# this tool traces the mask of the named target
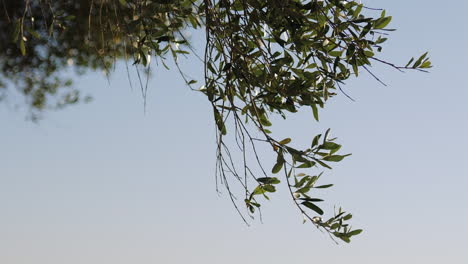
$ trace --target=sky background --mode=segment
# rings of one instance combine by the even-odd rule
[[[364,74],[357,80],[350,81],[345,89],[357,102],[352,102],[341,94],[333,99],[322,112],[320,123],[314,122],[310,110],[306,109],[275,126],[276,135],[290,135],[298,146],[308,144],[313,136],[331,127],[333,133],[352,155],[326,173],[326,181],[336,185],[322,194],[328,201],[323,208],[330,212],[336,204],[353,213],[352,226],[365,230],[349,244],[335,245],[327,236],[308,224],[302,225],[302,218],[286,195],[285,185],[263,205],[263,224],[256,218],[248,228],[237,214],[226,194],[217,194],[215,188],[215,128],[209,103],[203,94],[188,90],[176,72],[157,68],[148,93],[147,110],[145,115],[140,91],[129,87],[124,65],[119,66],[108,81],[102,73],[90,73],[75,80],[75,85],[94,96],[93,102],[46,114],[38,125],[25,120],[25,114],[8,105],[0,106],[0,263],[8,264],[199,263],[341,263],[379,264],[408,263],[467,263],[466,242],[468,235],[468,178],[468,139],[466,72],[468,68],[466,19],[467,1],[409,1],[364,1],[372,6],[383,7],[393,16],[392,27],[397,28],[386,45],[383,58],[404,64],[411,57],[429,51],[434,67],[429,74],[410,72],[402,74],[385,67],[374,67],[376,71],[389,86],[385,88]],[[200,63],[184,62],[185,69],[194,74],[201,72]],[[273,165],[274,160],[265,158],[265,163]],[[199,36],[192,37],[199,44]]]

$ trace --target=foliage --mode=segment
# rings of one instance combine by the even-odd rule
[[[294,204],[307,221],[334,237],[349,243],[351,237],[360,233],[361,229],[353,229],[346,223],[352,216],[339,209],[329,220],[323,220],[324,210],[317,204],[323,200],[315,197],[317,190],[333,186],[319,183],[322,175],[321,169],[331,169],[331,164],[342,160],[351,154],[339,154],[341,145],[329,136],[329,130],[314,137],[310,146],[298,149],[292,146],[290,137],[282,140],[273,137],[271,118],[275,114],[286,118],[288,112],[295,113],[302,107],[310,108],[315,120],[319,121],[319,112],[349,78],[358,76],[363,70],[379,80],[370,68],[373,63],[382,63],[400,71],[408,69],[423,71],[432,66],[425,53],[416,60],[412,59],[403,67],[378,57],[391,29],[387,28],[392,18],[383,10],[369,8],[355,1],[317,0],[205,0],[201,1],[131,0],[60,1],[30,2],[5,1],[4,7],[9,17],[1,22],[2,53],[2,76],[19,84],[24,94],[32,96],[31,106],[39,110],[47,105],[47,95],[55,94],[62,83],[58,81],[57,71],[71,59],[78,68],[110,69],[116,60],[132,58],[135,64],[148,66],[152,55],[163,63],[168,53],[173,58],[187,84],[191,86],[197,82],[188,78],[178,66],[177,57],[191,52],[191,46],[181,31],[203,27],[206,35],[206,46],[203,56],[204,68],[204,85],[198,90],[206,95],[212,106],[217,130],[217,175],[226,188],[238,212],[245,219],[229,183],[235,179],[245,192],[244,202],[249,214],[254,215],[260,207],[260,197],[268,198],[282,181],[273,174],[281,173]],[[269,144],[277,157],[271,171],[264,168],[256,148],[258,144]],[[234,147],[225,143],[229,135],[235,142]],[[239,150],[240,158],[232,154],[232,148]],[[308,175],[312,169],[318,170],[320,174]]]
[[[2,4],[4,13],[0,24],[0,49],[4,52],[0,53],[0,73],[3,80],[0,84],[0,88],[16,87],[19,92],[23,94],[32,111],[33,117],[38,117],[42,111],[48,108],[62,107],[75,103],[80,99],[79,90],[73,88],[71,80],[63,77],[64,69],[72,65],[81,75],[87,68],[110,72],[117,59],[132,59],[137,63],[147,65],[148,53],[161,57],[169,51],[169,42],[175,42],[175,36],[186,24],[187,19],[193,19],[192,9],[190,5],[161,4],[159,0],[144,4],[140,1],[115,1],[97,0],[31,1],[3,0]]]

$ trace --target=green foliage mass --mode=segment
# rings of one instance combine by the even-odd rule
[[[296,113],[301,106],[311,108],[313,118],[319,122],[319,112],[330,98],[335,96],[349,78],[358,76],[362,71],[367,72],[380,81],[371,70],[371,64],[382,63],[400,71],[408,69],[423,71],[431,66],[426,53],[403,66],[381,59],[379,55],[391,29],[387,29],[392,19],[384,10],[369,8],[356,1],[314,0],[205,0],[201,1],[189,0],[169,1],[165,0],[21,1],[5,0],[3,4],[4,13],[0,26],[0,47],[2,51],[0,63],[4,91],[12,83],[22,92],[33,110],[40,111],[54,105],[50,101],[55,99],[57,107],[77,102],[80,97],[69,81],[60,79],[59,71],[72,61],[76,69],[83,71],[88,68],[109,70],[118,59],[131,60],[135,64],[148,66],[151,55],[163,63],[172,57],[178,68],[177,56],[193,53],[191,45],[182,32],[193,29],[203,29],[206,35],[205,52],[201,55],[204,65],[203,87],[197,90],[204,93],[212,106],[217,130],[217,175],[226,188],[236,208],[243,219],[245,214],[255,215],[261,206],[261,197],[268,198],[283,181],[273,175],[280,173],[293,202],[306,221],[329,233],[330,237],[349,242],[351,237],[360,233],[361,229],[352,229],[347,222],[352,216],[340,209],[331,213],[327,220],[321,218],[326,213],[318,204],[324,200],[316,197],[319,189],[330,188],[333,184],[320,184],[324,169],[331,169],[331,164],[342,160],[350,154],[338,154],[341,147],[327,132],[313,137],[311,145],[299,149],[291,146],[291,139],[276,139],[271,130],[271,116],[278,115],[286,118],[286,113]],[[271,170],[265,169],[256,148],[258,144],[268,144],[278,157]],[[245,191],[244,203],[247,213],[241,209],[230,185],[234,181]],[[191,88],[198,81],[189,79],[181,70],[181,75]],[[224,143],[229,135],[235,140],[235,147]],[[234,156],[231,149],[238,150],[240,158]],[[308,175],[314,170],[319,171],[314,175]]]

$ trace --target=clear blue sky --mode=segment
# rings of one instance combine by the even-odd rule
[[[336,263],[383,264],[406,263],[468,263],[465,240],[468,235],[467,179],[468,119],[466,72],[468,68],[466,17],[467,1],[368,1],[369,5],[383,7],[394,17],[391,25],[398,29],[387,44],[383,57],[403,64],[411,57],[429,50],[434,66],[430,74],[411,72],[402,74],[381,66],[374,68],[389,86],[384,88],[368,76],[349,82],[345,89],[358,101],[352,102],[341,95],[328,104],[318,125],[308,109],[275,127],[278,135],[292,135],[295,142],[308,143],[311,136],[329,127],[352,156],[326,175],[335,187],[324,193],[329,210],[335,203],[354,213],[353,225],[366,230],[350,244],[337,245],[310,225],[302,225],[300,216],[282,190],[263,206],[264,224],[254,220],[251,227],[245,226],[234,210],[227,196],[215,193],[214,169],[215,155],[215,128],[207,99],[185,87],[175,71],[168,72],[157,68],[149,90],[147,112],[145,116],[140,92],[129,88],[124,66],[117,68],[108,82],[100,73],[88,74],[75,81],[76,85],[93,94],[94,102],[47,114],[39,125],[24,121],[24,114],[4,105],[0,106],[0,262],[9,264],[202,263]],[[199,64],[185,62],[185,68],[194,73],[200,72]]]

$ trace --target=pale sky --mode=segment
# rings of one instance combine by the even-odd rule
[[[352,225],[365,231],[348,244],[335,245],[327,236],[308,224],[302,225],[302,218],[286,195],[285,185],[263,205],[263,224],[256,218],[248,228],[238,216],[227,195],[216,193],[214,176],[215,154],[215,127],[209,102],[204,96],[185,87],[176,70],[168,72],[154,64],[155,75],[150,85],[146,115],[138,88],[130,89],[124,66],[120,65],[108,80],[100,73],[87,74],[75,80],[75,85],[94,96],[93,102],[46,114],[38,125],[25,120],[25,113],[3,104],[0,109],[0,264],[41,264],[214,263],[341,263],[363,264],[426,263],[468,263],[465,240],[468,236],[467,177],[468,94],[465,76],[468,67],[466,17],[467,1],[376,1],[366,1],[374,6],[384,7],[393,18],[391,26],[399,30],[392,34],[382,57],[403,64],[411,57],[429,51],[434,67],[429,74],[414,72],[400,73],[377,65],[374,69],[389,86],[385,88],[364,74],[357,80],[350,81],[345,89],[357,102],[352,102],[340,93],[323,110],[320,123],[315,123],[308,108],[275,126],[276,136],[291,136],[298,146],[308,144],[312,136],[330,127],[346,151],[354,154],[324,175],[325,179],[336,186],[323,193],[327,201],[325,209],[331,211],[334,205],[341,206],[354,214]],[[184,67],[194,74],[201,72],[201,65],[194,62],[184,62]],[[273,165],[274,160],[265,159],[266,163]]]

